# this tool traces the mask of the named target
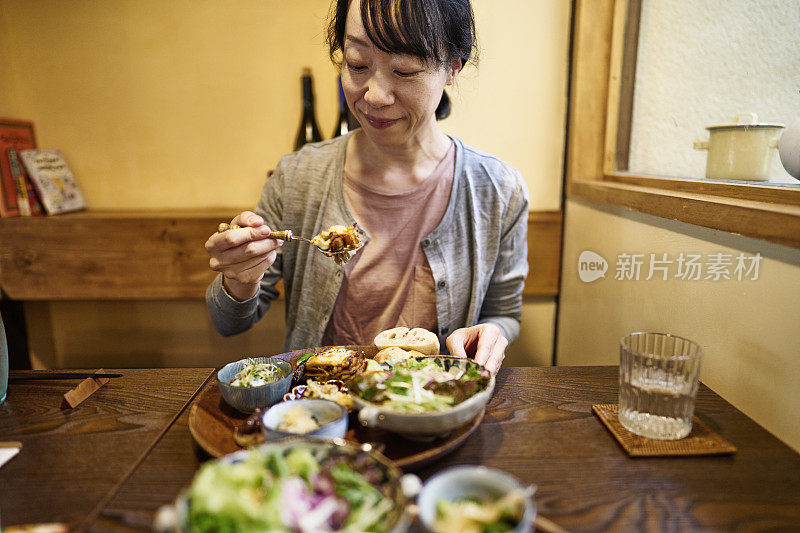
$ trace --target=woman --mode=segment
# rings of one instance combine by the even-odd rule
[[[275,283],[283,278],[286,295],[287,350],[319,345],[370,344],[377,332],[398,326],[422,327],[436,332],[452,356],[470,356],[494,372],[501,366],[507,344],[518,335],[523,283],[527,273],[526,248],[528,193],[520,174],[510,166],[443,133],[435,121],[447,115],[450,106],[444,88],[452,83],[474,49],[474,21],[469,0],[337,0],[329,27],[330,57],[340,64],[344,97],[363,128],[344,136],[303,147],[300,151],[284,156],[265,186],[255,212],[244,211],[231,221],[242,228],[214,234],[206,242],[211,268],[220,273],[206,293],[213,324],[224,336],[244,331],[262,317],[277,294]],[[290,229],[307,239],[332,225],[358,223],[365,233],[365,244],[344,267],[307,245],[267,239],[271,229]]]

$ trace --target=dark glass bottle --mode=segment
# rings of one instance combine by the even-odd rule
[[[301,79],[302,83],[303,109],[303,113],[301,123],[297,135],[295,143],[295,150],[300,149],[305,143],[321,141],[322,137],[319,130],[315,115],[313,89],[311,73],[310,69],[305,68]]]
[[[341,78],[339,78],[338,87],[339,85],[339,112],[334,132],[332,137],[339,136],[359,127],[359,124],[348,107],[344,94],[342,86]]]

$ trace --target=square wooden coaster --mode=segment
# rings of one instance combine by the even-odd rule
[[[703,423],[695,416],[693,420],[691,432],[687,437],[677,440],[660,440],[643,437],[632,433],[619,422],[617,404],[595,404],[591,408],[607,428],[630,456],[639,457],[674,456],[710,455],[735,453],[738,449]]]

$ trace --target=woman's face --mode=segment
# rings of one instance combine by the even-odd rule
[[[358,2],[354,2],[348,13],[346,22],[342,71],[342,85],[347,102],[369,139],[376,144],[384,146],[414,145],[416,141],[421,141],[436,128],[435,110],[440,100],[445,86],[453,83],[457,69],[453,68],[427,66],[422,60],[412,56],[386,53],[377,48],[369,39],[362,23]]]

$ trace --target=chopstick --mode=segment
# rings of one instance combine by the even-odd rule
[[[546,533],[569,533],[565,529],[552,521],[542,516],[537,513],[537,515],[534,520],[536,531],[540,531]]]
[[[62,380],[66,379],[109,378],[122,377],[123,374],[95,373],[62,372],[40,371],[27,371],[25,372],[10,372],[9,377],[9,381],[29,380]]]

